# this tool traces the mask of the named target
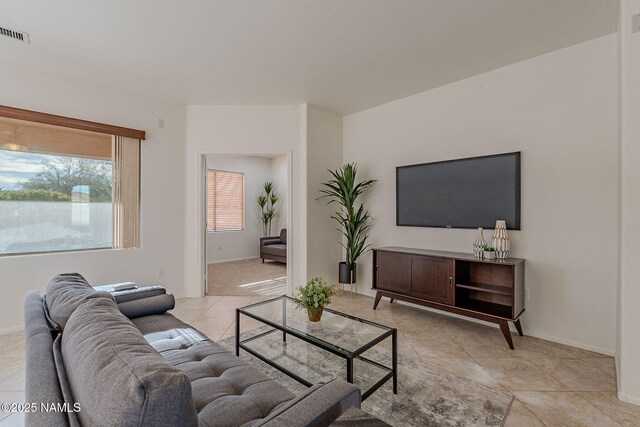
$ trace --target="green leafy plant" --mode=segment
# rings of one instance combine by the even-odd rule
[[[489,252],[493,252],[496,250],[493,247],[489,246],[485,246],[484,251]]]
[[[336,287],[327,283],[322,277],[317,277],[312,279],[304,286],[297,288],[298,294],[294,301],[297,306],[303,309],[307,309],[314,315],[320,310],[331,303],[331,298],[336,292]]]
[[[366,244],[371,216],[361,203],[356,210],[357,200],[362,194],[375,183],[375,179],[356,182],[357,174],[357,163],[349,163],[334,171],[329,170],[333,178],[322,185],[326,188],[319,191],[323,194],[320,198],[330,198],[328,204],[337,203],[339,208],[332,217],[340,225],[339,229],[346,241],[340,243],[346,251],[345,260],[348,264],[354,264],[356,261],[369,246]]]
[[[56,191],[39,189],[28,189],[30,190],[8,191],[0,190],[0,201],[43,201],[66,202],[71,202],[71,196]]]
[[[279,194],[274,191],[274,187],[272,181],[266,181],[263,186],[263,192],[255,198],[259,208],[258,216],[263,225],[263,237],[271,236],[273,220],[279,216],[279,209],[278,205],[279,199]]]

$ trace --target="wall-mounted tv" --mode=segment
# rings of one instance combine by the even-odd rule
[[[520,230],[521,191],[520,186],[521,152],[509,153],[396,167],[396,225],[403,226],[457,228],[494,228],[496,219],[506,220],[507,228]]]

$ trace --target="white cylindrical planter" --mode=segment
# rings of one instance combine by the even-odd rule
[[[476,239],[473,244],[473,252],[475,257],[479,258],[483,258],[484,250],[484,249],[487,245],[487,243],[484,238],[483,233],[483,228],[479,227],[477,232],[477,236]]]
[[[504,259],[508,257],[510,250],[510,243],[506,227],[506,220],[496,220],[496,226],[492,240],[492,245],[495,250],[496,258],[500,259]]]

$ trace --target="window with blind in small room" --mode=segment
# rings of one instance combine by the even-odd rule
[[[244,174],[235,172],[210,170],[207,173],[207,232],[214,232],[237,231],[244,231],[245,225],[244,180]]]

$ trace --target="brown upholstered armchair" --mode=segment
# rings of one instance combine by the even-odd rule
[[[287,229],[282,229],[279,236],[271,237],[265,237],[260,239],[260,256],[262,259],[263,264],[265,259],[269,259],[287,264]]]

